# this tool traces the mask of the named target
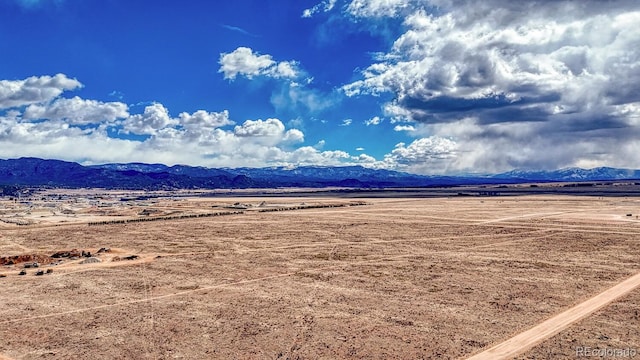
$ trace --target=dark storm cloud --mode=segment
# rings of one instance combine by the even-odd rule
[[[405,31],[382,59],[362,72],[362,79],[344,86],[343,91],[349,96],[390,93],[396,98],[384,107],[387,115],[396,121],[414,122],[422,125],[416,132],[453,139],[458,145],[457,168],[464,169],[485,168],[499,170],[515,167],[545,167],[612,165],[640,167],[637,155],[640,118],[640,29],[640,1],[521,1],[491,0],[485,1],[447,0],[417,1],[354,1],[360,14],[376,14],[379,21],[381,11],[388,9],[388,16],[404,16]]]

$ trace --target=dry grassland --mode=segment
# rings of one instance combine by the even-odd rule
[[[53,253],[60,250],[80,249],[94,252],[105,246],[112,250],[99,256],[101,263],[81,264],[82,258],[40,268],[53,269],[53,273],[35,277],[35,269],[20,277],[21,264],[0,267],[0,331],[0,354],[15,359],[91,358],[96,359],[230,359],[427,359],[468,357],[526,330],[640,272],[640,222],[634,219],[640,208],[640,199],[554,196],[523,196],[515,197],[387,198],[361,199],[369,205],[258,213],[259,206],[290,206],[304,204],[348,204],[354,200],[335,198],[222,198],[163,200],[154,205],[162,215],[173,212],[200,213],[238,203],[250,205],[242,215],[92,226],[83,223],[56,225],[42,223],[26,226],[4,224],[0,232],[0,256]],[[640,348],[640,288],[518,355],[521,359],[573,358],[577,346]],[[113,261],[129,255],[138,255],[137,259]],[[138,210],[127,210],[129,216],[137,216]]]

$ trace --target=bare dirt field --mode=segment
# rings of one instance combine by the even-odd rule
[[[123,199],[124,194],[99,196],[84,193],[23,203],[0,203],[4,218],[30,218],[29,226],[4,221],[0,227],[0,323],[0,358],[27,359],[83,358],[220,359],[406,359],[465,358],[478,355],[563,313],[584,310],[570,320],[553,324],[532,343],[518,343],[507,358],[535,359],[576,358],[578,347],[640,349],[640,288],[629,285],[626,292],[610,297],[586,311],[593,298],[640,273],[640,198],[539,195],[535,196],[460,196],[429,198],[261,197],[160,197],[156,199]],[[90,226],[86,222],[148,219]],[[44,208],[53,209],[44,217],[33,216]],[[239,212],[223,216],[208,216],[215,212]],[[39,267],[22,269],[37,260]]]

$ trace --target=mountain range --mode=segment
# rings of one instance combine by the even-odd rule
[[[426,176],[382,169],[374,169],[357,166],[332,167],[316,166],[251,168],[211,168],[180,165],[169,166],[161,164],[123,163],[85,166],[72,162],[34,158],[21,158],[17,159],[0,160],[0,186],[45,186],[69,188],[142,189],[153,190],[185,189],[307,187],[340,187],[363,188],[451,186],[459,185],[567,181],[603,181],[633,179],[640,179],[640,170],[634,170],[603,167],[591,169],[569,168],[552,171],[527,171],[515,170],[501,174],[462,176]]]

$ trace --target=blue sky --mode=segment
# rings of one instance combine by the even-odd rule
[[[328,0],[204,2],[158,2],[107,0],[0,0],[0,117],[0,158],[31,156],[94,163],[139,161],[219,167],[294,165],[359,165],[428,174],[489,173],[515,169],[610,166],[640,168],[640,29],[640,6],[634,1],[522,1],[490,0],[480,3],[461,0]]]

